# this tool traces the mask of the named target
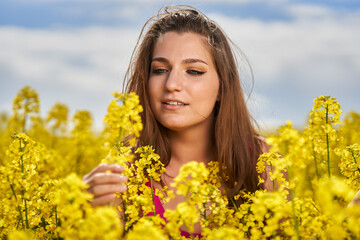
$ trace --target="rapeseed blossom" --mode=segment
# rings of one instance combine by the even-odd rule
[[[165,203],[169,199],[165,199],[165,196],[171,197],[173,195],[164,188],[160,191],[154,187],[154,181],[160,181],[160,176],[165,170],[164,165],[160,162],[160,158],[154,151],[152,147],[145,146],[137,149],[134,153],[139,154],[138,160],[131,164],[128,170],[127,175],[129,179],[127,183],[128,191],[122,195],[124,207],[124,212],[126,220],[125,226],[125,230],[127,230],[142,217],[151,214],[156,216],[155,195],[159,197],[161,201]]]
[[[35,142],[22,132],[14,136],[14,140],[10,146],[7,154],[9,162],[7,162],[1,168],[1,191],[5,193],[0,198],[3,207],[0,214],[3,218],[0,235],[0,237],[18,229],[24,230],[34,228],[42,223],[44,218],[50,218],[52,210],[52,206],[49,200],[49,192],[53,192],[54,181],[46,174],[38,172],[41,170],[41,162],[45,160],[42,156],[46,154],[46,150],[42,145]],[[48,223],[48,228],[38,229],[37,232],[44,230],[46,234],[50,230],[52,224]]]
[[[93,196],[85,191],[86,187],[82,180],[74,174],[71,174],[63,179],[57,184],[57,188],[53,197],[53,202],[56,207],[56,212],[57,220],[60,224],[56,229],[58,235],[66,239],[113,239],[120,238],[122,233],[122,228],[119,216],[116,209],[109,207],[93,208],[89,202]]]
[[[331,157],[332,151],[336,145],[341,139],[337,133],[337,130],[334,125],[341,124],[340,117],[342,110],[340,109],[340,105],[336,100],[336,99],[329,96],[321,96],[314,100],[315,104],[310,114],[309,124],[309,128],[310,133],[308,137],[312,142],[314,146],[314,150],[319,156],[320,160],[325,160],[327,167],[327,173],[330,178],[331,175]]]
[[[25,87],[18,91],[18,93],[14,99],[12,108],[13,112],[13,115],[10,121],[10,126],[14,132],[15,131],[25,132],[27,125],[28,127],[28,122],[31,118],[36,117],[40,110],[40,103],[37,91],[29,86],[25,86]]]
[[[109,142],[108,141],[109,150],[108,155],[102,161],[102,163],[115,163],[124,166],[124,170],[122,174],[128,177],[127,185],[128,191],[117,196],[123,200],[119,210],[124,212],[123,220],[125,223],[124,228],[127,233],[144,216],[151,214],[156,216],[155,195],[159,197],[162,202],[166,202],[172,195],[165,186],[162,190],[155,189],[154,182],[159,182],[161,174],[165,172],[165,167],[161,162],[159,157],[151,146],[146,146],[140,147],[135,150],[133,148],[142,128],[141,118],[138,113],[142,112],[142,108],[139,104],[139,100],[137,95],[133,93],[127,94],[121,94],[117,92],[113,93],[116,99],[110,103],[107,114],[104,120],[107,126],[106,133],[107,131]]]
[[[354,189],[359,189],[360,187],[360,148],[358,144],[353,144],[355,145],[347,146],[341,153],[341,158],[339,166],[340,168],[341,173],[345,176],[347,180],[346,181],[350,187],[351,186]]]
[[[344,140],[344,145],[347,146],[354,144],[359,144],[360,146],[360,132],[356,130],[360,129],[360,114],[355,112],[356,111],[351,111],[347,113],[346,113],[343,120],[342,131],[343,136]]]
[[[92,117],[90,112],[86,110],[78,110],[71,119],[74,125],[70,137],[67,142],[74,147],[70,149],[63,149],[68,152],[64,156],[70,160],[67,160],[68,164],[67,168],[71,171],[67,174],[74,172],[81,176],[82,176],[89,172],[96,166],[99,164],[99,159],[101,159],[105,153],[105,149],[103,152],[101,147],[105,142],[94,135],[92,129]],[[101,150],[93,150],[97,148]]]
[[[104,119],[110,139],[118,143],[123,142],[125,135],[129,137],[128,143],[133,146],[135,142],[135,138],[140,136],[140,132],[142,129],[141,117],[140,119],[139,113],[143,111],[142,107],[139,103],[139,97],[134,93],[124,93],[114,92],[113,94],[115,98],[110,104],[108,108],[108,112]]]
[[[168,239],[168,238],[163,230],[157,225],[147,218],[142,218],[134,225],[132,230],[127,234],[126,240],[154,240],[154,238],[158,240],[164,240]]]
[[[47,119],[40,118],[38,94],[27,86],[19,92],[14,103],[14,115],[8,118],[4,116],[5,122],[0,127],[1,149],[7,149],[6,154],[1,152],[0,167],[0,238],[14,239],[166,239],[185,239],[179,229],[185,230],[195,239],[194,231],[200,227],[202,239],[360,239],[360,207],[352,199],[360,185],[359,171],[360,115],[354,112],[350,113],[340,122],[341,108],[334,98],[321,96],[315,99],[315,105],[310,114],[309,126],[302,130],[295,129],[289,121],[266,140],[272,147],[270,152],[260,156],[256,168],[263,186],[268,190],[261,189],[253,193],[242,191],[238,195],[230,197],[219,175],[218,162],[203,163],[192,162],[183,166],[171,187],[178,189],[174,193],[159,183],[166,170],[152,146],[137,147],[136,142],[142,128],[139,114],[142,110],[136,95],[115,93],[115,99],[110,105],[105,119],[106,125],[105,131],[97,135],[92,131],[91,113],[83,109],[70,118],[66,105],[56,104],[49,112]],[[93,208],[90,204],[92,198],[80,177],[101,162],[106,163],[117,163],[124,167],[122,174],[128,177],[128,191],[117,196],[123,201],[119,207],[109,206]],[[171,200],[175,194],[182,196],[184,200],[174,209],[166,209],[162,216],[155,205],[155,197],[163,204]],[[244,202],[235,206],[235,200],[241,197]]]
[[[53,135],[60,134],[64,133],[66,131],[66,127],[68,120],[68,114],[69,110],[67,106],[61,103],[57,103],[53,106],[52,106],[48,113],[46,120],[47,123],[52,123],[51,127],[51,131]]]

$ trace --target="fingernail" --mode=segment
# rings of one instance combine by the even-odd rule
[[[123,171],[124,169],[124,167],[120,165],[116,165],[118,169]]]

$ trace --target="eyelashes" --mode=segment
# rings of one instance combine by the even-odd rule
[[[152,73],[156,74],[160,74],[168,72],[168,70],[167,69],[163,69],[159,68],[160,69],[156,69],[152,70]]]
[[[188,70],[187,73],[191,75],[202,75],[206,72],[195,70]]]
[[[194,70],[188,70],[186,71],[189,75],[200,76],[198,75],[203,75],[205,72],[204,71]],[[155,74],[159,75],[165,73],[169,72],[168,71],[168,70],[163,68],[160,68],[152,70],[152,73]]]

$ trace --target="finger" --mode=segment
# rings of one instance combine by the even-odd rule
[[[359,204],[360,206],[360,189],[355,195],[351,202],[351,204]]]
[[[96,185],[89,188],[88,191],[94,195],[94,198],[96,198],[104,195],[118,193],[122,193],[127,191],[127,186],[125,185],[107,184],[103,184],[105,185]]]
[[[120,173],[124,171],[124,167],[120,165],[116,164],[100,164],[89,173],[84,176],[83,179],[84,180],[85,180],[91,177],[95,174],[100,172],[104,172],[109,171],[113,173]]]
[[[113,203],[118,202],[117,199],[118,199],[113,192],[112,194],[108,194],[95,198],[91,201],[91,205],[94,207],[98,206],[102,206],[106,205],[110,203],[112,204]]]
[[[109,184],[114,183],[112,184],[122,183],[126,183],[128,179],[127,177],[121,174],[117,173],[106,173],[100,172],[102,173],[97,173],[95,174],[91,177],[84,181],[87,184],[91,186],[105,184]]]

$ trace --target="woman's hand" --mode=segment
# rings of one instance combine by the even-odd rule
[[[356,194],[352,200],[350,204],[356,204],[360,206],[360,189]]]
[[[115,193],[122,193],[127,191],[127,187],[125,184],[127,181],[127,177],[121,174],[124,170],[124,167],[116,164],[100,164],[89,173],[82,178],[84,182],[89,185],[88,192],[93,194],[95,196],[91,202],[92,206],[100,206],[110,204],[119,204],[115,195]]]

